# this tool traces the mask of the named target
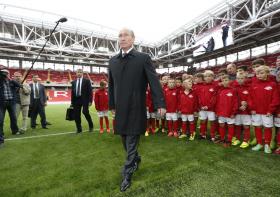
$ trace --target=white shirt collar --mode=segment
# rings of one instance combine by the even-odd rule
[[[126,53],[127,54],[133,49],[133,45]],[[121,50],[122,52],[123,55],[125,53],[123,49]]]

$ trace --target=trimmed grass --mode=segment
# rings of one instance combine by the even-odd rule
[[[267,155],[262,152],[255,152],[248,150],[242,150],[236,147],[224,148],[220,145],[211,144],[210,142],[197,140],[186,144],[184,140],[169,138],[162,134],[146,137],[141,137],[139,151],[142,157],[140,168],[133,176],[132,187],[125,193],[119,193],[120,173],[125,157],[119,136],[104,133],[102,136],[95,131],[94,133],[85,132],[81,135],[71,134],[38,138],[6,141],[4,147],[0,149],[0,196],[37,196],[98,196],[102,197],[113,196],[142,196],[154,197],[205,196],[280,196],[280,157],[276,155]],[[30,136],[71,131],[75,131],[74,122],[64,121],[66,105],[49,105],[47,109],[47,119],[53,124],[49,130],[39,129],[35,131],[29,131],[23,136],[11,136],[6,123],[5,138]],[[98,129],[98,119],[93,109],[91,113],[94,118],[95,128]],[[88,128],[83,118],[84,130]]]

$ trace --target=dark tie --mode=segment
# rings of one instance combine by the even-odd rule
[[[39,92],[37,84],[33,84],[35,85],[35,98],[39,98]]]
[[[127,55],[127,53],[122,53],[122,58],[125,58]]]
[[[80,80],[82,79],[78,79],[77,84],[77,90],[78,88],[77,92],[77,96],[81,96],[81,91],[80,84],[81,86],[81,81]]]

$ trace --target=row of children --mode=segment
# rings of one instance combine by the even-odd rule
[[[147,136],[151,133],[155,133],[155,126],[159,126],[158,120],[161,119],[162,129],[164,133],[167,120],[168,136],[172,136],[182,138],[189,136],[189,140],[194,140],[196,135],[196,127],[199,128],[199,139],[206,139],[207,129],[207,125],[210,124],[210,140],[215,143],[221,143],[226,147],[233,145],[235,146],[240,145],[241,148],[246,148],[250,146],[250,129],[252,125],[254,130],[256,143],[252,142],[251,143],[256,144],[251,150],[258,151],[264,149],[264,153],[272,153],[270,146],[272,138],[272,128],[275,126],[277,134],[276,135],[278,146],[275,152],[280,155],[280,81],[278,84],[275,76],[270,75],[270,69],[262,59],[254,62],[253,67],[254,77],[248,78],[247,66],[242,66],[238,67],[235,81],[229,79],[233,76],[228,75],[224,69],[220,71],[216,80],[214,80],[215,75],[211,70],[207,70],[202,73],[198,73],[193,76],[186,74],[182,76],[182,86],[180,78],[173,79],[168,76],[164,76],[161,81],[165,97],[167,113],[165,117],[158,117],[154,112],[149,88],[146,93],[148,128],[145,135]],[[200,122],[197,127],[197,123],[198,117]],[[280,78],[280,71],[277,76]],[[181,134],[179,137],[179,130]]]

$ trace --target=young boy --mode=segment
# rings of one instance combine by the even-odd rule
[[[257,145],[252,148],[253,151],[259,151],[263,148],[262,133],[262,128],[264,128],[264,153],[271,153],[270,143],[272,137],[273,117],[273,113],[275,113],[278,106],[279,106],[280,102],[279,94],[276,83],[268,79],[269,73],[269,67],[265,66],[260,66],[256,68],[256,79],[254,83],[252,83],[249,100],[249,108],[251,109],[252,119],[252,125],[254,126],[256,139],[257,139]]]
[[[216,119],[214,110],[215,110],[216,97],[217,93],[217,87],[214,82],[214,75],[213,71],[207,69],[204,73],[204,79],[205,83],[201,86],[197,92],[199,104],[200,132],[200,139],[206,139],[207,121],[207,119],[210,123],[211,125],[210,132],[211,138],[214,142],[215,137],[216,125],[215,121]]]
[[[198,108],[198,99],[196,94],[192,89],[192,81],[188,79],[183,82],[184,92],[182,92],[179,96],[179,100],[178,109],[180,113],[181,111],[182,123],[182,135],[178,138],[183,138],[188,136],[186,136],[187,124],[187,120],[189,123],[190,136],[189,140],[194,140],[195,136],[195,130],[194,115],[197,114]]]
[[[225,148],[226,147],[231,145],[231,142],[234,135],[234,130],[235,116],[237,112],[238,108],[238,100],[236,90],[231,87],[230,86],[230,80],[228,75],[225,75],[221,77],[222,82],[222,86],[219,91],[217,96],[216,111],[216,115],[218,116],[219,128],[220,140],[218,141],[224,143]],[[226,131],[225,124],[227,124],[228,132],[227,140],[225,139],[225,135]]]
[[[178,98],[177,91],[175,87],[175,80],[171,78],[168,82],[168,88],[165,93],[166,109],[166,119],[168,123],[168,136],[171,137],[171,136],[178,137],[177,128],[178,128],[178,124],[177,120],[178,120],[177,114]]]
[[[280,154],[280,106],[278,106],[276,113],[276,117],[274,119],[275,130],[276,134],[277,148],[275,151],[275,154]],[[280,72],[279,70],[276,74],[276,78],[278,83],[277,84],[278,91],[280,92]]]
[[[237,114],[235,118],[235,140],[232,141],[232,145],[236,146],[240,144],[241,142],[241,134],[242,126],[244,131],[244,132],[242,145],[241,143],[240,147],[242,148],[246,148],[249,146],[250,134],[250,130],[251,120],[250,111],[248,107],[248,103],[250,91],[250,87],[246,82],[246,78],[245,73],[241,72],[238,72],[236,82],[237,80],[238,85],[235,86],[237,92],[239,104],[238,102],[238,110]]]
[[[109,123],[108,116],[108,93],[106,89],[106,85],[107,85],[106,81],[102,80],[100,83],[100,89],[98,89],[95,93],[94,101],[95,103],[95,107],[97,111],[99,119],[100,127],[100,132],[101,134],[104,132],[103,125],[103,117],[105,120],[106,125],[107,133],[110,133]]]
[[[145,136],[149,136],[149,134],[151,131],[154,135],[155,131],[155,120],[156,114],[155,114],[153,105],[152,100],[150,88],[148,87],[146,91],[146,99],[147,115],[147,129],[145,133]]]
[[[184,93],[184,89],[182,85],[182,78],[180,77],[176,77],[176,79],[175,84],[176,82],[177,95],[180,96],[183,91]],[[181,113],[178,112],[177,114],[178,120],[178,131],[180,134],[180,132],[182,125]]]

